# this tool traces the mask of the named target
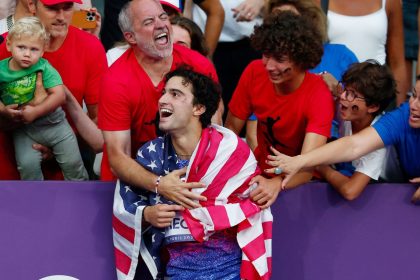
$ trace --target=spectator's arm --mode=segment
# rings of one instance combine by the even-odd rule
[[[309,152],[325,144],[327,140],[327,137],[314,133],[306,133],[303,144],[301,152],[301,154],[304,154]],[[286,186],[288,188],[293,188],[298,186],[311,180],[313,174],[313,170],[311,169],[306,169],[308,170],[303,170],[296,174],[291,178]]]
[[[96,124],[97,122],[97,118],[98,106],[97,104],[93,104],[91,105],[86,105],[87,110],[89,118]]]
[[[219,0],[205,0],[199,4],[200,8],[206,13],[207,17],[204,34],[207,45],[209,49],[209,55],[211,58],[217,46],[224,22],[225,13],[222,5]]]
[[[386,47],[387,58],[387,62],[390,67],[397,82],[397,87],[398,93],[396,99],[398,105],[406,101],[406,96],[409,89],[408,86],[408,77],[404,74],[406,73],[405,68],[404,41],[403,27],[402,8],[402,4],[400,0],[390,0],[386,2],[386,7],[388,18],[388,27]]]
[[[47,89],[48,95],[42,102],[35,106],[29,104],[24,106],[22,110],[22,116],[24,123],[30,123],[38,118],[46,115],[52,112],[65,103],[65,98],[64,85],[59,85],[54,87]]]
[[[231,130],[237,134],[238,136],[241,131],[246,121],[238,118],[235,116],[229,111],[227,115],[226,124],[225,122],[225,127]]]
[[[157,189],[158,193],[171,200],[187,208],[201,207],[199,204],[193,200],[205,200],[205,197],[190,191],[191,188],[202,188],[204,184],[198,183],[184,183],[180,180],[180,176],[185,173],[185,169],[181,170],[176,170],[161,178],[159,184],[156,184],[158,176],[146,170],[138,163],[130,157],[131,141],[131,134],[129,129],[124,131],[103,131],[105,141],[107,148],[109,162],[112,169],[118,178],[126,182],[134,187],[141,187],[153,192]]]
[[[329,166],[318,166],[316,169],[327,182],[343,197],[348,200],[353,200],[357,198],[363,191],[365,189],[371,178],[364,174],[356,171],[351,177],[348,177],[335,170]]]
[[[268,157],[268,164],[274,167],[267,170],[265,171],[269,173],[274,173],[274,168],[278,166],[287,174],[282,184],[286,185],[291,178],[299,171],[306,168],[311,168],[320,165],[327,165],[339,162],[346,162],[351,161],[380,148],[384,147],[384,143],[375,129],[369,126],[358,133],[351,136],[344,137],[315,149],[305,153],[302,148],[302,154],[295,157],[289,157],[280,153],[272,148],[274,155]]]
[[[67,112],[73,121],[77,130],[79,134],[88,144],[95,152],[101,152],[104,142],[102,132],[98,128],[95,123],[91,120],[72,94],[67,88],[65,88],[66,98],[66,102],[64,106],[66,108]]]

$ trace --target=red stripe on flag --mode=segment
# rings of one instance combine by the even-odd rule
[[[114,215],[113,214],[112,223],[113,227],[116,232],[121,236],[130,242],[134,244],[135,236],[135,230],[130,227],[126,225],[122,222]]]
[[[240,273],[241,279],[254,280],[260,279],[263,280],[269,280],[271,275],[269,272],[261,276],[260,276],[255,268],[251,262],[243,260],[241,265],[241,269]]]
[[[246,245],[242,248],[243,252],[245,253],[249,260],[253,261],[266,254],[264,238],[263,234],[261,234]]]
[[[208,207],[207,209],[210,215],[216,230],[220,230],[230,228],[231,226],[228,215],[227,216],[226,208],[223,206],[211,206],[213,207]]]
[[[204,240],[204,229],[200,222],[192,216],[189,210],[187,210],[182,212],[183,217],[187,224],[188,228],[190,231],[195,240],[199,242],[203,242]]]
[[[250,198],[246,199],[248,200],[243,201],[240,205],[242,211],[247,218],[254,215],[262,210],[253,202],[252,202]]]
[[[264,235],[265,235],[265,239],[272,239],[272,226],[273,222],[271,221],[266,221],[268,222],[263,222],[262,224]]]
[[[187,179],[188,182],[199,182],[201,178],[205,175],[210,165],[214,160],[220,144],[224,136],[216,130],[211,128],[207,128],[203,130],[201,140],[200,138],[199,146],[193,162],[191,166],[189,175]]]
[[[220,170],[220,171],[215,177],[212,182],[208,187],[202,194],[203,196],[210,197],[218,197],[220,193],[223,189],[229,179],[233,176],[238,174],[243,167],[245,163],[248,159],[251,151],[244,141],[237,139],[238,143],[233,152]]]
[[[128,256],[118,249],[114,247],[115,259],[116,268],[124,274],[127,275],[129,271],[131,264],[131,260]]]

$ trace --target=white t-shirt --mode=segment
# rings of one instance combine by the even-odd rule
[[[379,180],[378,179],[384,166],[386,156],[387,152],[387,148],[385,147],[376,150],[357,159],[351,162],[354,167],[355,167],[355,171],[362,173],[366,175],[375,180]],[[344,136],[352,135],[352,127],[350,121],[344,121],[343,125],[344,127]],[[371,125],[377,121],[381,116],[377,116],[373,121]]]
[[[244,1],[242,0],[220,0],[225,12],[225,19],[222,31],[218,42],[233,42],[238,41],[246,37],[249,37],[252,33],[256,24],[261,24],[263,18],[258,17],[253,20],[249,22],[237,22],[235,18],[233,17],[233,13],[231,9],[236,7]],[[192,17],[193,19],[201,29],[204,33],[204,29],[206,21],[206,15],[202,9],[197,5],[194,4],[192,8]]]

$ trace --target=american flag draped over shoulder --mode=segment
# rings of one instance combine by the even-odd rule
[[[187,172],[187,181],[192,182],[200,181],[206,184],[206,188],[192,190],[207,197],[208,201],[200,203],[203,207],[181,213],[182,214],[194,239],[199,242],[205,241],[216,231],[237,226],[237,241],[243,252],[241,271],[241,279],[269,279],[271,272],[271,246],[272,216],[269,209],[261,211],[248,197],[250,191],[249,182],[251,178],[259,173],[256,161],[248,146],[231,131],[219,126],[214,125],[204,129],[199,143],[191,158]],[[114,241],[118,279],[133,279],[137,267],[139,252],[147,265],[153,277],[157,277],[160,264],[156,249],[151,243],[157,243],[162,244],[164,231],[151,227],[146,230],[142,228],[142,211],[146,205],[158,203],[164,199],[149,192],[145,195],[118,181],[115,193],[114,202],[114,214],[113,219]],[[152,143],[157,144],[147,150],[147,156],[143,148],[140,154],[144,159],[149,159],[142,164],[154,173],[163,175],[177,168],[177,161],[172,146],[164,138],[157,142],[151,141],[143,147],[147,147]],[[160,147],[159,153],[154,151]]]

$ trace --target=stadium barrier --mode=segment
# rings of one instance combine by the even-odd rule
[[[377,184],[369,185],[363,194],[354,201],[348,202],[341,198],[331,187],[324,183],[310,183],[299,188],[282,193],[272,208],[274,219],[273,246],[273,279],[306,280],[370,280],[419,279],[420,247],[420,207],[410,203],[410,199],[415,189],[411,184]],[[0,233],[1,250],[0,265],[0,279],[31,280],[45,279],[52,280],[116,280],[112,241],[111,219],[114,184],[99,182],[66,182],[48,181],[44,182],[0,181],[0,219],[2,226]]]

